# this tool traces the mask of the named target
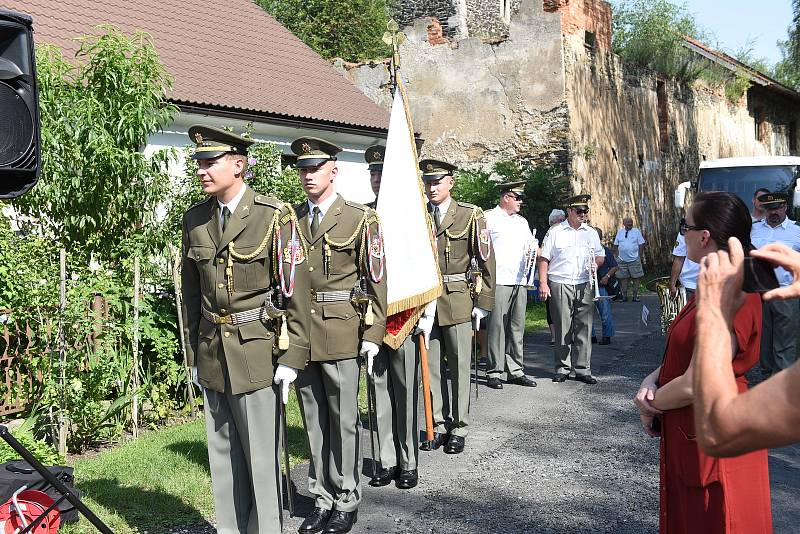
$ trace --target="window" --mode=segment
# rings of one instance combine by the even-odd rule
[[[755,108],[753,112],[754,126],[754,136],[757,141],[762,142],[764,141],[764,136],[765,124],[763,112],[760,108]]]
[[[596,45],[596,36],[595,32],[593,32],[586,30],[585,33],[584,46],[590,50],[594,50]]]
[[[503,20],[506,24],[510,23],[511,13],[511,0],[500,0],[500,13]]]
[[[790,121],[788,127],[788,141],[789,149],[792,153],[797,151],[797,121]]]

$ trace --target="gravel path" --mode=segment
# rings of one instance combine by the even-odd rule
[[[656,532],[658,511],[658,441],[645,436],[639,429],[638,416],[630,400],[642,378],[661,362],[664,338],[658,333],[657,317],[658,303],[654,296],[642,299],[656,317],[647,328],[640,323],[641,306],[632,303],[614,304],[617,334],[610,346],[594,346],[592,368],[600,383],[590,386],[571,380],[561,384],[551,383],[552,353],[547,332],[538,332],[525,337],[526,372],[537,377],[537,389],[508,385],[502,390],[480,388],[480,398],[473,405],[473,425],[463,454],[446,456],[441,450],[420,453],[420,485],[407,492],[394,487],[374,488],[367,485],[371,462],[364,461],[363,499],[354,533],[527,533],[606,532],[615,534]],[[800,509],[794,505],[800,486],[800,446],[774,450],[770,456],[775,532],[793,532],[800,521]],[[287,520],[285,532],[294,532],[314,504],[306,491],[307,463],[293,469],[293,479],[300,488],[295,500],[299,517]],[[173,531],[188,533],[210,532],[207,524]],[[369,456],[368,432],[363,433],[364,456]]]

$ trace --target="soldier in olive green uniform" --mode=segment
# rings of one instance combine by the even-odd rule
[[[370,481],[370,485],[378,487],[387,485],[396,479],[396,488],[409,489],[418,485],[418,451],[417,442],[419,437],[418,422],[418,336],[408,335],[399,349],[382,344],[373,369],[373,380],[375,392],[375,407],[381,469]],[[385,145],[374,145],[365,150],[365,160],[369,165],[371,185],[377,200],[367,205],[375,209],[381,183]]]
[[[278,403],[273,378],[286,387],[309,358],[308,292],[310,279],[307,271],[296,267],[295,256],[301,252],[299,238],[292,242],[294,214],[290,207],[270,197],[255,194],[243,181],[250,141],[221,130],[193,125],[188,134],[197,145],[193,158],[199,163],[198,176],[209,199],[190,208],[183,218],[182,289],[188,362],[205,394],[204,404],[210,466],[218,532],[231,534],[277,532],[281,529],[278,448]],[[282,299],[286,302],[285,313],[266,304]],[[289,298],[294,290],[303,298]]]
[[[437,239],[437,247],[444,291],[437,301],[434,326],[431,334],[428,354],[433,406],[434,442],[422,446],[423,450],[435,449],[444,443],[446,453],[456,454],[463,451],[469,423],[470,385],[472,322],[478,324],[493,308],[495,265],[491,247],[491,241],[482,210],[474,205],[455,201],[450,195],[455,167],[448,163],[429,159],[421,161],[420,166]],[[450,371],[452,386],[452,403],[448,392],[446,366]]]
[[[383,282],[384,264],[382,238],[377,214],[368,207],[345,200],[334,192],[333,182],[338,173],[334,157],[341,149],[321,139],[305,137],[292,142],[292,150],[297,156],[301,182],[309,200],[294,207],[307,249],[305,264],[311,279],[310,301],[311,305],[311,360],[297,378],[296,386],[311,451],[309,471],[309,490],[315,498],[315,508],[298,530],[302,533],[323,532],[331,534],[348,532],[357,519],[357,509],[361,498],[358,396],[359,376],[358,355],[366,359],[369,372],[385,333],[386,288]]]

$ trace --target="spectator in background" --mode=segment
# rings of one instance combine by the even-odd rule
[[[566,213],[560,209],[553,209],[550,214],[548,220],[549,226],[548,233],[555,226],[566,220]],[[555,334],[554,323],[550,309],[550,303],[549,299],[542,299],[545,303],[548,326],[551,336],[550,344],[554,346],[555,340]]]
[[[673,260],[669,285],[670,296],[674,298],[678,290],[678,281],[683,286],[687,294],[687,298],[693,294],[696,288],[696,283],[699,270],[699,265],[687,257],[687,252],[684,234],[679,230],[673,250],[672,249]],[[685,222],[682,218],[681,225]]]
[[[633,220],[627,216],[623,221],[623,227],[617,233],[613,243],[615,255],[618,259],[618,269],[617,274],[621,287],[622,302],[628,302],[628,287],[629,279],[632,279],[632,302],[639,302],[638,293],[640,280],[644,275],[641,259],[645,240],[640,230],[633,227]]]
[[[759,200],[758,201],[758,196],[765,193],[770,193],[769,189],[765,188],[759,188],[754,192],[752,201],[753,207],[751,214],[751,218],[752,222],[755,222],[763,220],[766,214],[766,213]]]
[[[602,345],[607,345],[611,343],[611,338],[615,335],[612,311],[611,298],[602,298],[595,301],[595,306],[600,317],[602,328],[602,336],[597,344]],[[603,297],[608,297],[608,285],[618,269],[617,263],[613,253],[609,248],[603,245],[605,253],[605,262],[597,269],[597,277],[600,295]],[[597,342],[597,338],[595,334],[595,327],[593,323],[592,328],[592,343]],[[595,227],[602,244],[603,234],[601,228]]]
[[[761,367],[764,372],[771,375],[789,367],[796,359],[796,338],[798,330],[798,299],[765,302],[763,306],[763,328],[761,342]],[[751,239],[754,246],[760,248],[771,243],[780,242],[795,250],[800,252],[800,228],[786,216],[788,195],[781,193],[762,193],[757,199],[765,212],[765,219],[752,223]],[[775,271],[781,287],[787,287],[793,283],[793,275],[779,266]]]

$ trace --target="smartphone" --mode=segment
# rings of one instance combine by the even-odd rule
[[[743,291],[750,293],[762,293],[779,287],[779,283],[773,265],[767,261],[747,256],[744,259],[744,274]]]

